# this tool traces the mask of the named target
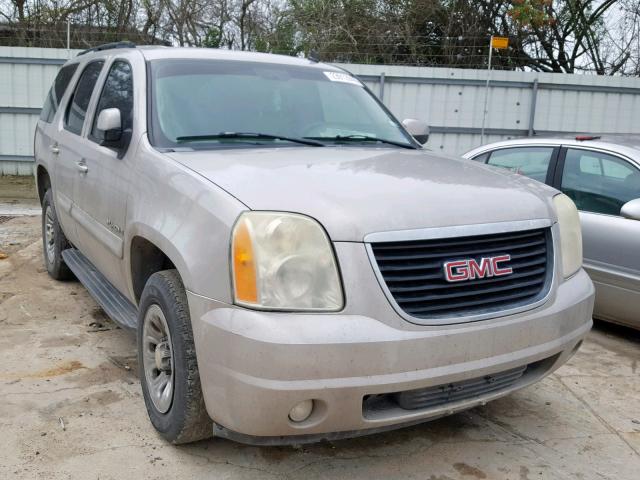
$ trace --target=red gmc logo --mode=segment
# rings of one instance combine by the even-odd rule
[[[498,256],[481,258],[479,262],[473,259],[469,259],[445,262],[443,266],[445,277],[448,282],[456,282],[491,277],[508,275],[513,273],[512,267],[501,267],[500,264],[511,260],[510,255],[506,254]]]

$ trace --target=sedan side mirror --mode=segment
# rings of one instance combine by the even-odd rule
[[[413,136],[415,140],[421,144],[425,144],[428,140],[430,131],[427,123],[423,121],[415,119],[406,119],[402,121],[402,124],[409,133]]]
[[[620,213],[623,217],[634,220],[640,220],[640,198],[629,201],[624,204],[621,209]]]
[[[101,111],[99,114],[96,126],[101,136],[101,145],[114,148],[119,148],[122,137],[122,128],[121,113],[118,108],[109,108]]]

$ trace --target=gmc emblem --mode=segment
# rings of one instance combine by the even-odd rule
[[[448,282],[455,282],[492,277],[509,275],[513,273],[512,267],[501,267],[500,264],[512,260],[509,254],[492,257],[482,257],[479,262],[474,259],[469,259],[445,262],[443,266],[445,278]]]

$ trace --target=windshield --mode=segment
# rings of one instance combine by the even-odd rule
[[[254,62],[220,60],[164,59],[151,62],[151,143],[158,147],[214,148],[221,145],[291,144],[296,146],[296,139],[312,139],[323,144],[364,144],[393,147],[394,143],[413,147],[417,146],[398,123],[356,79],[349,74],[315,68]]]

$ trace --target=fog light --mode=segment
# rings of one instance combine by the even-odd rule
[[[307,419],[311,415],[313,408],[313,400],[305,400],[297,404],[290,410],[289,415],[289,419],[294,422],[301,422]]]

